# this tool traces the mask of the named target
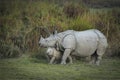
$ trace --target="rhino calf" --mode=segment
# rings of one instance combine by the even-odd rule
[[[52,64],[57,61],[61,60],[62,56],[61,52],[55,49],[56,48],[49,47],[46,52],[48,60],[51,61],[48,63]],[[68,56],[69,61],[72,65],[72,57],[70,56]]]

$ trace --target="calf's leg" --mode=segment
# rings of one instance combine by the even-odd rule
[[[50,65],[51,64],[54,62],[55,58],[54,56],[53,56],[50,61]]]

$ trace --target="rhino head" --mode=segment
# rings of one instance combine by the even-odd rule
[[[55,47],[55,45],[57,41],[56,37],[54,36],[58,33],[56,31],[52,34],[50,34],[50,36],[46,38],[43,38],[42,35],[39,41],[40,46],[43,47]]]

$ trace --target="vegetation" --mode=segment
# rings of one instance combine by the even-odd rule
[[[74,1],[70,0],[69,2],[64,0],[59,1],[59,0],[52,1],[46,0],[21,0],[11,0],[9,1],[5,0],[1,0],[0,3],[0,44],[1,42],[0,49],[0,58],[9,57],[14,57],[19,56],[25,52],[30,51],[34,52],[39,51],[39,47],[38,42],[40,35],[46,36],[47,35],[48,36],[47,32],[45,32],[44,28],[48,28],[52,33],[55,28],[56,30],[57,28],[58,32],[63,31],[69,29],[80,30],[84,30],[94,28],[98,29],[104,33],[107,37],[108,38],[109,46],[107,53],[111,56],[119,56],[120,50],[120,41],[119,43],[120,37],[119,33],[120,31],[120,9],[118,8],[109,8],[104,6],[100,3],[104,2],[102,1],[107,2],[103,5],[110,3],[113,4],[112,0],[90,0],[79,0],[81,1],[77,0]],[[89,7],[88,3],[92,5],[95,4],[103,6],[101,8],[103,9],[95,8],[94,9],[95,6],[88,8]],[[114,4],[119,4],[119,0],[115,0]],[[116,5],[112,6],[110,7],[114,7]]]
[[[120,44],[120,0],[0,0],[0,80],[54,80],[52,79],[59,80],[112,80],[119,80],[120,78]],[[53,65],[48,65],[44,55],[45,51],[45,49],[40,48],[38,42],[41,34],[45,37],[48,36],[47,30],[51,30],[49,31],[52,32],[56,29],[60,32],[65,30],[72,29],[82,31],[80,30],[94,29],[92,28],[98,29],[103,32],[106,36],[108,40],[109,45],[105,55],[105,57],[102,62],[102,65],[98,66],[93,65],[89,65],[84,61],[78,61],[80,60],[75,61],[73,65],[68,64],[66,65],[61,65],[57,64]]]

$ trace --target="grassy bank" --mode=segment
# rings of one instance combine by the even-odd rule
[[[40,60],[35,58],[31,58],[28,56],[22,56],[21,58],[11,59],[4,59],[0,60],[0,80],[119,80],[120,78],[120,59],[116,58],[109,58],[103,59],[101,65],[99,66],[91,65],[87,65],[89,64],[83,61],[76,61],[74,64],[70,65],[71,64],[64,65],[56,64],[52,65],[48,64],[46,60]]]

